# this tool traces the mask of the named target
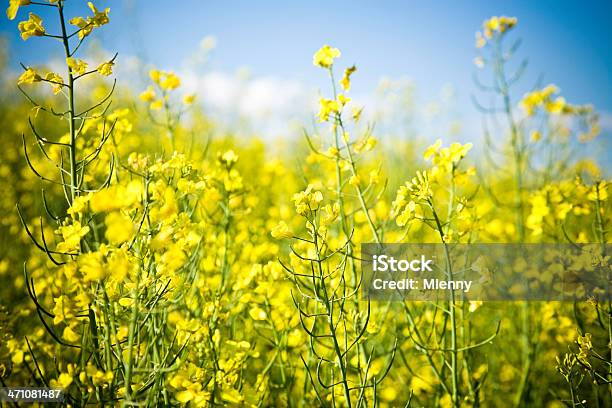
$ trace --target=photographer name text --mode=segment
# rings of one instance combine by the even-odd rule
[[[425,255],[412,259],[397,259],[391,256],[385,255],[373,255],[372,260],[372,270],[374,274],[371,284],[374,290],[392,290],[396,291],[413,290],[441,290],[469,292],[472,285],[473,281],[469,280],[444,279],[419,277],[409,278],[404,277],[396,279],[382,278],[376,277],[377,273],[402,272],[414,272],[415,274],[421,274],[427,272],[434,272],[434,263],[433,259],[428,259]]]

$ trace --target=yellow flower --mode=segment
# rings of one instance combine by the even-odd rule
[[[553,114],[557,114],[562,113],[566,105],[566,103],[565,98],[561,97],[557,97],[554,101],[549,101],[545,106],[546,111]]]
[[[339,214],[340,208],[338,203],[334,203],[333,205],[328,204],[322,208],[322,215],[321,219],[323,224],[328,225],[334,221],[338,216]]]
[[[75,26],[79,28],[78,35],[79,39],[81,40],[90,34],[93,30],[94,26],[90,18],[86,20],[82,17],[76,17],[69,20],[70,24]]]
[[[131,307],[134,303],[134,299],[128,297],[124,297],[124,298],[119,299],[118,303],[123,307]]]
[[[88,234],[90,230],[89,226],[81,226],[81,223],[79,221],[75,221],[73,224],[60,227],[57,231],[63,237],[63,242],[59,243],[57,247],[57,251],[62,252],[69,252],[78,249],[81,240],[84,236]]]
[[[73,74],[81,75],[85,73],[87,69],[88,64],[82,60],[70,57],[66,59],[66,62],[68,66],[71,70]]]
[[[74,217],[79,214],[83,213],[91,197],[91,195],[88,195],[76,197],[71,206],[68,210],[68,214]]]
[[[159,83],[161,77],[161,73],[159,70],[153,69],[149,72],[149,76],[152,81],[156,83]]]
[[[517,23],[517,17],[509,17],[503,16],[499,17],[495,16],[487,20],[483,24],[483,30],[485,38],[491,38],[494,33],[498,33],[503,34],[508,30],[514,27]]]
[[[175,397],[177,401],[183,404],[185,404],[195,398],[195,393],[188,389],[176,393]]]
[[[130,218],[121,214],[120,212],[113,212],[106,216],[105,223],[107,228],[105,234],[106,239],[112,244],[117,245],[127,241],[132,237],[133,231],[133,225]]]
[[[9,6],[6,11],[7,16],[11,21],[15,18],[19,8],[21,6],[29,5],[32,2],[29,0],[9,0]]]
[[[176,216],[178,212],[178,206],[175,191],[172,187],[166,185],[160,184],[157,191],[155,191],[155,196],[158,202],[159,206],[155,207],[151,213],[151,219],[168,221]]]
[[[330,115],[335,115],[339,114],[340,110],[340,105],[337,100],[333,100],[322,98],[318,101],[320,102],[320,110],[318,114],[319,120],[320,122],[324,122],[329,120]]]
[[[143,189],[142,184],[135,180],[126,185],[116,185],[92,194],[90,202],[91,208],[93,212],[109,212],[120,209],[132,209],[139,204],[140,201],[143,194]]]
[[[74,317],[69,300],[66,296],[62,295],[61,296],[54,298],[55,306],[54,304],[53,311],[54,316],[53,323],[56,325],[66,321],[68,319]]]
[[[400,227],[404,226],[413,220],[414,220],[417,215],[417,205],[414,201],[410,201],[403,205],[403,194],[401,187],[399,192],[398,190],[398,197],[393,205],[398,208],[394,211],[397,213],[396,224]]]
[[[67,388],[72,384],[73,380],[73,375],[68,373],[62,373],[58,376],[57,380],[51,380],[50,383],[51,387],[65,390]]]
[[[258,307],[255,307],[251,309],[250,308],[249,313],[250,317],[254,320],[261,321],[261,320],[265,320],[267,317],[267,313],[262,309]]]
[[[114,61],[110,60],[99,65],[97,69],[97,70],[101,75],[108,76],[112,74],[112,68],[114,65]]]
[[[125,247],[120,249],[112,252],[109,256],[107,260],[107,266],[108,270],[112,271],[112,276],[114,280],[119,282],[123,281],[129,272],[131,267],[130,260],[128,257],[127,251]]]
[[[11,362],[16,365],[22,364],[24,359],[24,354],[22,350],[16,350],[12,352]]]
[[[34,69],[30,68],[28,68],[19,78],[18,80],[18,84],[30,84],[32,83],[41,81],[42,78],[36,73]]]
[[[67,341],[71,343],[73,343],[78,342],[81,338],[81,336],[76,333],[68,326],[66,326],[63,332],[63,338]]]
[[[370,184],[378,184],[380,181],[380,170],[371,170],[369,174],[369,180]]]
[[[476,35],[476,46],[477,48],[481,48],[485,46],[486,42],[486,40],[483,36],[481,32],[477,32]]]
[[[42,36],[45,34],[45,30],[42,24],[42,20],[39,16],[35,14],[30,12],[28,21],[24,21],[19,23],[18,28],[21,33],[22,40],[26,40],[33,36]]]
[[[288,238],[292,238],[293,234],[289,227],[287,225],[284,221],[280,221],[271,231],[271,236],[274,238],[279,239]]]
[[[581,349],[586,350],[591,350],[592,348],[592,335],[589,333],[585,333],[585,335],[583,336],[578,336],[577,341]]]
[[[230,167],[238,161],[238,156],[233,150],[229,150],[217,156],[220,163],[226,165],[224,166]]]
[[[193,94],[188,94],[190,95],[185,95],[183,99],[183,103],[186,105],[192,105],[195,100],[196,96]]]
[[[555,114],[566,113],[574,108],[567,104],[564,98],[559,96],[552,100],[553,96],[559,92],[559,88],[551,84],[540,90],[536,90],[529,93],[525,94],[520,102],[521,106],[528,116],[531,116],[535,114],[539,108],[544,108],[549,113]]]
[[[340,82],[341,87],[346,91],[350,90],[351,83],[350,82],[350,78],[353,73],[358,69],[354,65],[350,67],[345,69],[343,77]]]
[[[466,156],[469,151],[473,146],[472,143],[468,143],[462,146],[460,143],[452,143],[449,149],[449,156],[451,161],[457,163]]]
[[[356,122],[358,122],[361,117],[363,110],[363,108],[354,107],[352,110],[352,119]]]
[[[315,66],[319,66],[323,68],[329,68],[333,65],[334,59],[341,56],[341,52],[337,48],[333,48],[328,45],[325,45],[315,53],[313,57],[313,63]]]
[[[501,17],[500,18],[500,25],[499,29],[502,33],[509,29],[513,27],[517,24],[517,18],[515,17],[509,17],[503,16]]]
[[[356,153],[360,153],[369,151],[373,149],[376,145],[377,143],[377,139],[368,135],[364,138],[360,140],[354,145],[354,149]]]
[[[449,172],[465,157],[468,151],[472,148],[472,144],[470,143],[463,145],[459,143],[454,143],[449,147],[445,148],[441,148],[441,141],[439,138],[436,142],[425,150],[424,155],[425,160],[431,160],[435,167],[432,173],[434,175],[441,170]]]
[[[330,146],[327,150],[327,155],[329,155],[331,157],[340,157],[340,151],[337,147],[333,146]]]
[[[91,22],[95,27],[99,27],[105,24],[109,24],[109,19],[108,14],[110,10],[109,8],[105,8],[103,12],[99,12],[92,2],[88,2],[88,6],[92,11],[95,15],[91,18]]]
[[[153,110],[158,110],[162,109],[163,105],[163,100],[159,99],[160,100],[153,101],[150,105],[150,109]]]
[[[474,312],[483,304],[483,301],[469,301],[469,312],[473,313]]]
[[[91,378],[91,382],[95,387],[110,383],[114,377],[114,373],[111,371],[106,372],[98,369],[94,364],[88,363],[86,367],[86,372],[81,374],[81,376],[87,378],[82,374],[85,374]],[[82,377],[81,380],[84,382]]]
[[[350,102],[351,100],[351,98],[347,97],[343,94],[339,94],[337,99],[340,105],[343,106]]]
[[[62,89],[64,85],[64,82],[62,77],[57,74],[53,72],[48,72],[45,77],[45,81],[51,83],[54,94],[58,94]]]
[[[145,91],[141,93],[139,97],[142,101],[147,102],[151,102],[155,100],[156,95],[152,87],[150,85]]]
[[[442,143],[441,139],[437,139],[435,143],[427,148],[425,151],[423,156],[424,160],[428,160],[433,156],[438,153],[441,147]]]
[[[534,130],[530,132],[530,139],[534,142],[536,142],[540,140],[542,136],[540,131]]]
[[[608,198],[607,185],[609,184],[606,182],[599,182],[599,186],[593,186],[591,190],[589,191],[587,195],[587,199],[591,201],[606,201]]]
[[[319,191],[313,191],[313,185],[309,185],[305,190],[298,193],[294,194],[292,200],[294,201],[297,213],[301,215],[305,215],[309,210],[313,211],[318,209],[320,204],[323,200],[323,194]]]
[[[163,89],[167,90],[171,90],[175,89],[179,87],[181,83],[179,77],[172,72],[167,72],[169,73],[165,73],[164,78],[159,83],[160,87]]]
[[[489,30],[491,31],[495,31],[499,29],[499,21],[498,17],[494,16],[495,17],[492,17],[484,23],[484,28]]]
[[[107,267],[103,264],[102,259],[102,254],[99,252],[92,252],[83,254],[78,258],[79,269],[83,276],[84,281],[87,282],[96,281],[104,279],[108,274],[110,272]]]

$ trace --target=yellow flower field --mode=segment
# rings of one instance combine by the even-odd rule
[[[445,134],[432,144],[378,133],[361,113],[371,108],[352,101],[351,88],[360,78],[359,61],[344,61],[342,51],[331,44],[304,51],[306,60],[312,55],[312,76],[326,79],[328,85],[321,89],[312,125],[305,123],[301,139],[276,145],[265,137],[245,139],[219,129],[216,118],[199,108],[198,101],[208,96],[189,93],[177,73],[162,68],[150,70],[147,87],[131,89],[114,80],[122,59],[115,53],[96,59],[81,49],[103,29],[113,31],[113,16],[105,2],[88,3],[87,15],[75,15],[71,2],[62,0],[8,1],[7,18],[16,20],[24,49],[37,42],[53,51],[53,60],[46,66],[24,63],[18,76],[1,65],[0,229],[0,387],[39,387],[63,389],[65,406],[312,407],[612,407],[612,302],[592,299],[573,302],[515,301],[378,301],[362,298],[361,243],[544,243],[597,244],[604,248],[600,265],[611,269],[604,245],[612,242],[609,167],[588,157],[566,162],[579,144],[599,144],[600,122],[594,106],[568,102],[557,85],[544,83],[525,94],[515,94],[508,65],[514,56],[505,39],[509,32],[521,31],[521,21],[513,17],[490,17],[476,28],[476,64],[490,76],[498,114],[481,105],[482,120],[500,124],[486,129],[482,144],[455,142]]]

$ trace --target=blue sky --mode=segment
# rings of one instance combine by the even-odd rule
[[[97,37],[106,49],[120,52],[120,57],[135,56],[158,67],[181,71],[204,36],[213,35],[218,42],[206,70],[230,73],[247,66],[253,76],[267,76],[323,88],[323,75],[312,66],[312,53],[326,43],[342,49],[342,65],[358,64],[359,70],[354,82],[354,92],[366,94],[375,88],[381,77],[413,79],[420,95],[439,95],[444,85],[453,84],[459,111],[472,111],[470,95],[476,91],[473,82],[474,34],[486,18],[492,15],[517,16],[519,23],[511,36],[524,40],[519,55],[529,58],[528,73],[518,90],[517,97],[532,87],[539,77],[545,83],[556,83],[568,101],[575,104],[593,103],[608,122],[612,115],[612,34],[609,23],[612,2],[526,1],[446,1],[430,2],[396,1],[304,1],[300,2],[254,1],[227,2],[223,1],[100,0],[95,3],[100,7],[110,7],[111,25],[98,32]],[[13,23],[2,20],[0,32],[9,38],[13,61],[32,63],[45,61],[49,54],[49,45],[35,39],[23,43],[16,32],[16,22],[27,14],[22,10]],[[86,11],[85,1],[67,0],[78,3],[75,9]]]
[[[611,2],[527,1],[508,2],[476,1],[467,2],[439,1],[434,8],[431,2],[387,1],[319,1],[287,2],[232,2],[185,0],[178,2],[155,0],[105,0],[95,3],[111,9],[112,25],[99,35],[106,47],[127,54],[139,54],[157,65],[178,68],[205,35],[214,35],[218,41],[214,64],[221,69],[233,69],[248,65],[253,73],[312,80],[311,54],[324,42],[341,48],[346,62],[356,62],[360,65],[361,86],[370,87],[383,75],[394,77],[404,75],[411,77],[422,87],[438,87],[448,82],[469,90],[471,86],[474,33],[487,16],[504,14],[519,17],[519,26],[515,34],[523,39],[522,55],[529,56],[532,78],[543,73],[546,80],[559,84],[569,99],[578,102],[590,102],[612,111],[612,93],[603,91],[612,90],[612,32],[608,23],[612,8]],[[1,32],[9,36],[13,53],[18,57],[44,56],[38,47],[25,46],[14,31],[17,20],[10,25],[3,20]]]

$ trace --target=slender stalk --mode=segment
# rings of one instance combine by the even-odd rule
[[[70,186],[71,195],[70,196],[70,205],[78,195],[78,181],[76,151],[76,139],[75,116],[74,80],[70,67],[68,70],[68,82],[67,86],[68,92],[68,112],[70,141],[69,148],[69,160],[71,181]],[[66,25],[63,10],[63,2],[59,1],[57,5],[60,21],[62,42],[64,49],[65,57],[69,58],[71,54],[69,42],[69,38],[67,34]]]
[[[132,393],[132,388],[131,390],[134,360],[133,352],[136,329],[139,312],[138,295],[138,291],[140,280],[140,275],[138,272],[137,277],[137,281],[133,291],[134,303],[132,306],[131,316],[129,324],[128,335],[128,352],[125,370],[125,387],[126,397],[128,401],[131,401]]]
[[[377,244],[380,244],[381,242],[378,232],[375,227],[366,204],[363,192],[360,186],[356,185],[355,187],[357,192],[358,197],[362,210],[364,213],[374,239]],[[352,175],[356,178],[358,177],[355,164],[351,150],[349,144],[345,139],[345,145],[349,159],[350,166]],[[340,119],[340,125],[344,133],[344,128]]]
[[[325,273],[322,266],[322,262],[320,254],[318,239],[318,227],[316,222],[313,222],[313,237],[317,258],[317,264],[320,278],[323,297],[323,302],[325,306],[328,319],[328,325],[333,343],[334,351],[338,360],[338,364],[340,368],[345,399],[348,407],[351,408],[352,404],[350,398],[350,389],[348,382],[347,370],[345,364],[338,340],[336,329],[334,325],[333,305],[327,292],[327,287],[325,283]],[[344,312],[340,308],[339,313],[343,314]]]
[[[449,301],[448,310],[451,328],[451,362],[452,402],[454,407],[458,407],[459,403],[458,363],[457,332],[457,328],[455,304],[455,295],[453,290],[451,290],[449,296]],[[444,246],[447,277],[449,281],[453,280],[453,275],[451,259],[447,244],[445,240],[445,234],[439,218],[431,200],[428,203],[432,211],[436,224],[439,235]]]
[[[343,179],[340,164],[340,156],[338,153],[335,157],[336,191],[338,198],[340,217],[340,221],[343,233],[347,239],[351,236],[345,211],[344,201],[342,189]],[[351,240],[347,246],[348,260],[352,272],[355,285],[359,285],[360,277],[354,259],[353,241]],[[337,123],[334,127],[334,146],[337,152],[340,152],[340,145],[338,125],[344,134],[344,127],[339,113],[336,118]],[[370,223],[375,241],[380,244],[380,240],[371,222],[368,210],[360,191],[358,190],[360,194],[360,204]],[[357,345],[358,358],[357,359],[357,366],[360,376],[362,372],[361,367],[362,355],[366,356],[365,344],[361,343]],[[336,100],[338,95],[336,83],[333,71],[333,67],[329,67],[328,70],[333,93],[334,100]],[[358,297],[353,297],[353,303],[356,313],[359,314],[361,310],[360,302]],[[352,174],[356,176],[356,171],[349,147],[347,146],[351,164]]]
[[[600,196],[600,183],[598,180],[595,184],[596,194],[595,206],[597,223],[600,243],[601,244],[602,256],[606,256],[606,240],[604,222],[601,212],[602,212]],[[612,301],[608,301],[608,344],[612,346]],[[612,381],[612,353],[611,351],[608,367],[608,375]],[[612,382],[608,382],[608,387],[610,395],[612,396]],[[610,285],[611,279],[610,275],[608,275],[608,285]]]
[[[515,224],[518,235],[518,243],[525,243],[524,199],[523,198],[524,180],[523,170],[524,164],[523,145],[520,133],[514,117],[513,109],[509,92],[509,87],[504,68],[504,59],[501,41],[499,37],[495,44],[495,72],[499,89],[503,102],[503,109],[508,122],[511,134],[511,139],[512,155],[514,163],[514,175],[515,187],[514,192],[515,220]],[[533,357],[532,331],[530,319],[531,307],[526,301],[521,304],[521,313],[523,364],[520,382],[515,395],[515,406],[519,406],[523,405],[523,401],[530,375]]]

